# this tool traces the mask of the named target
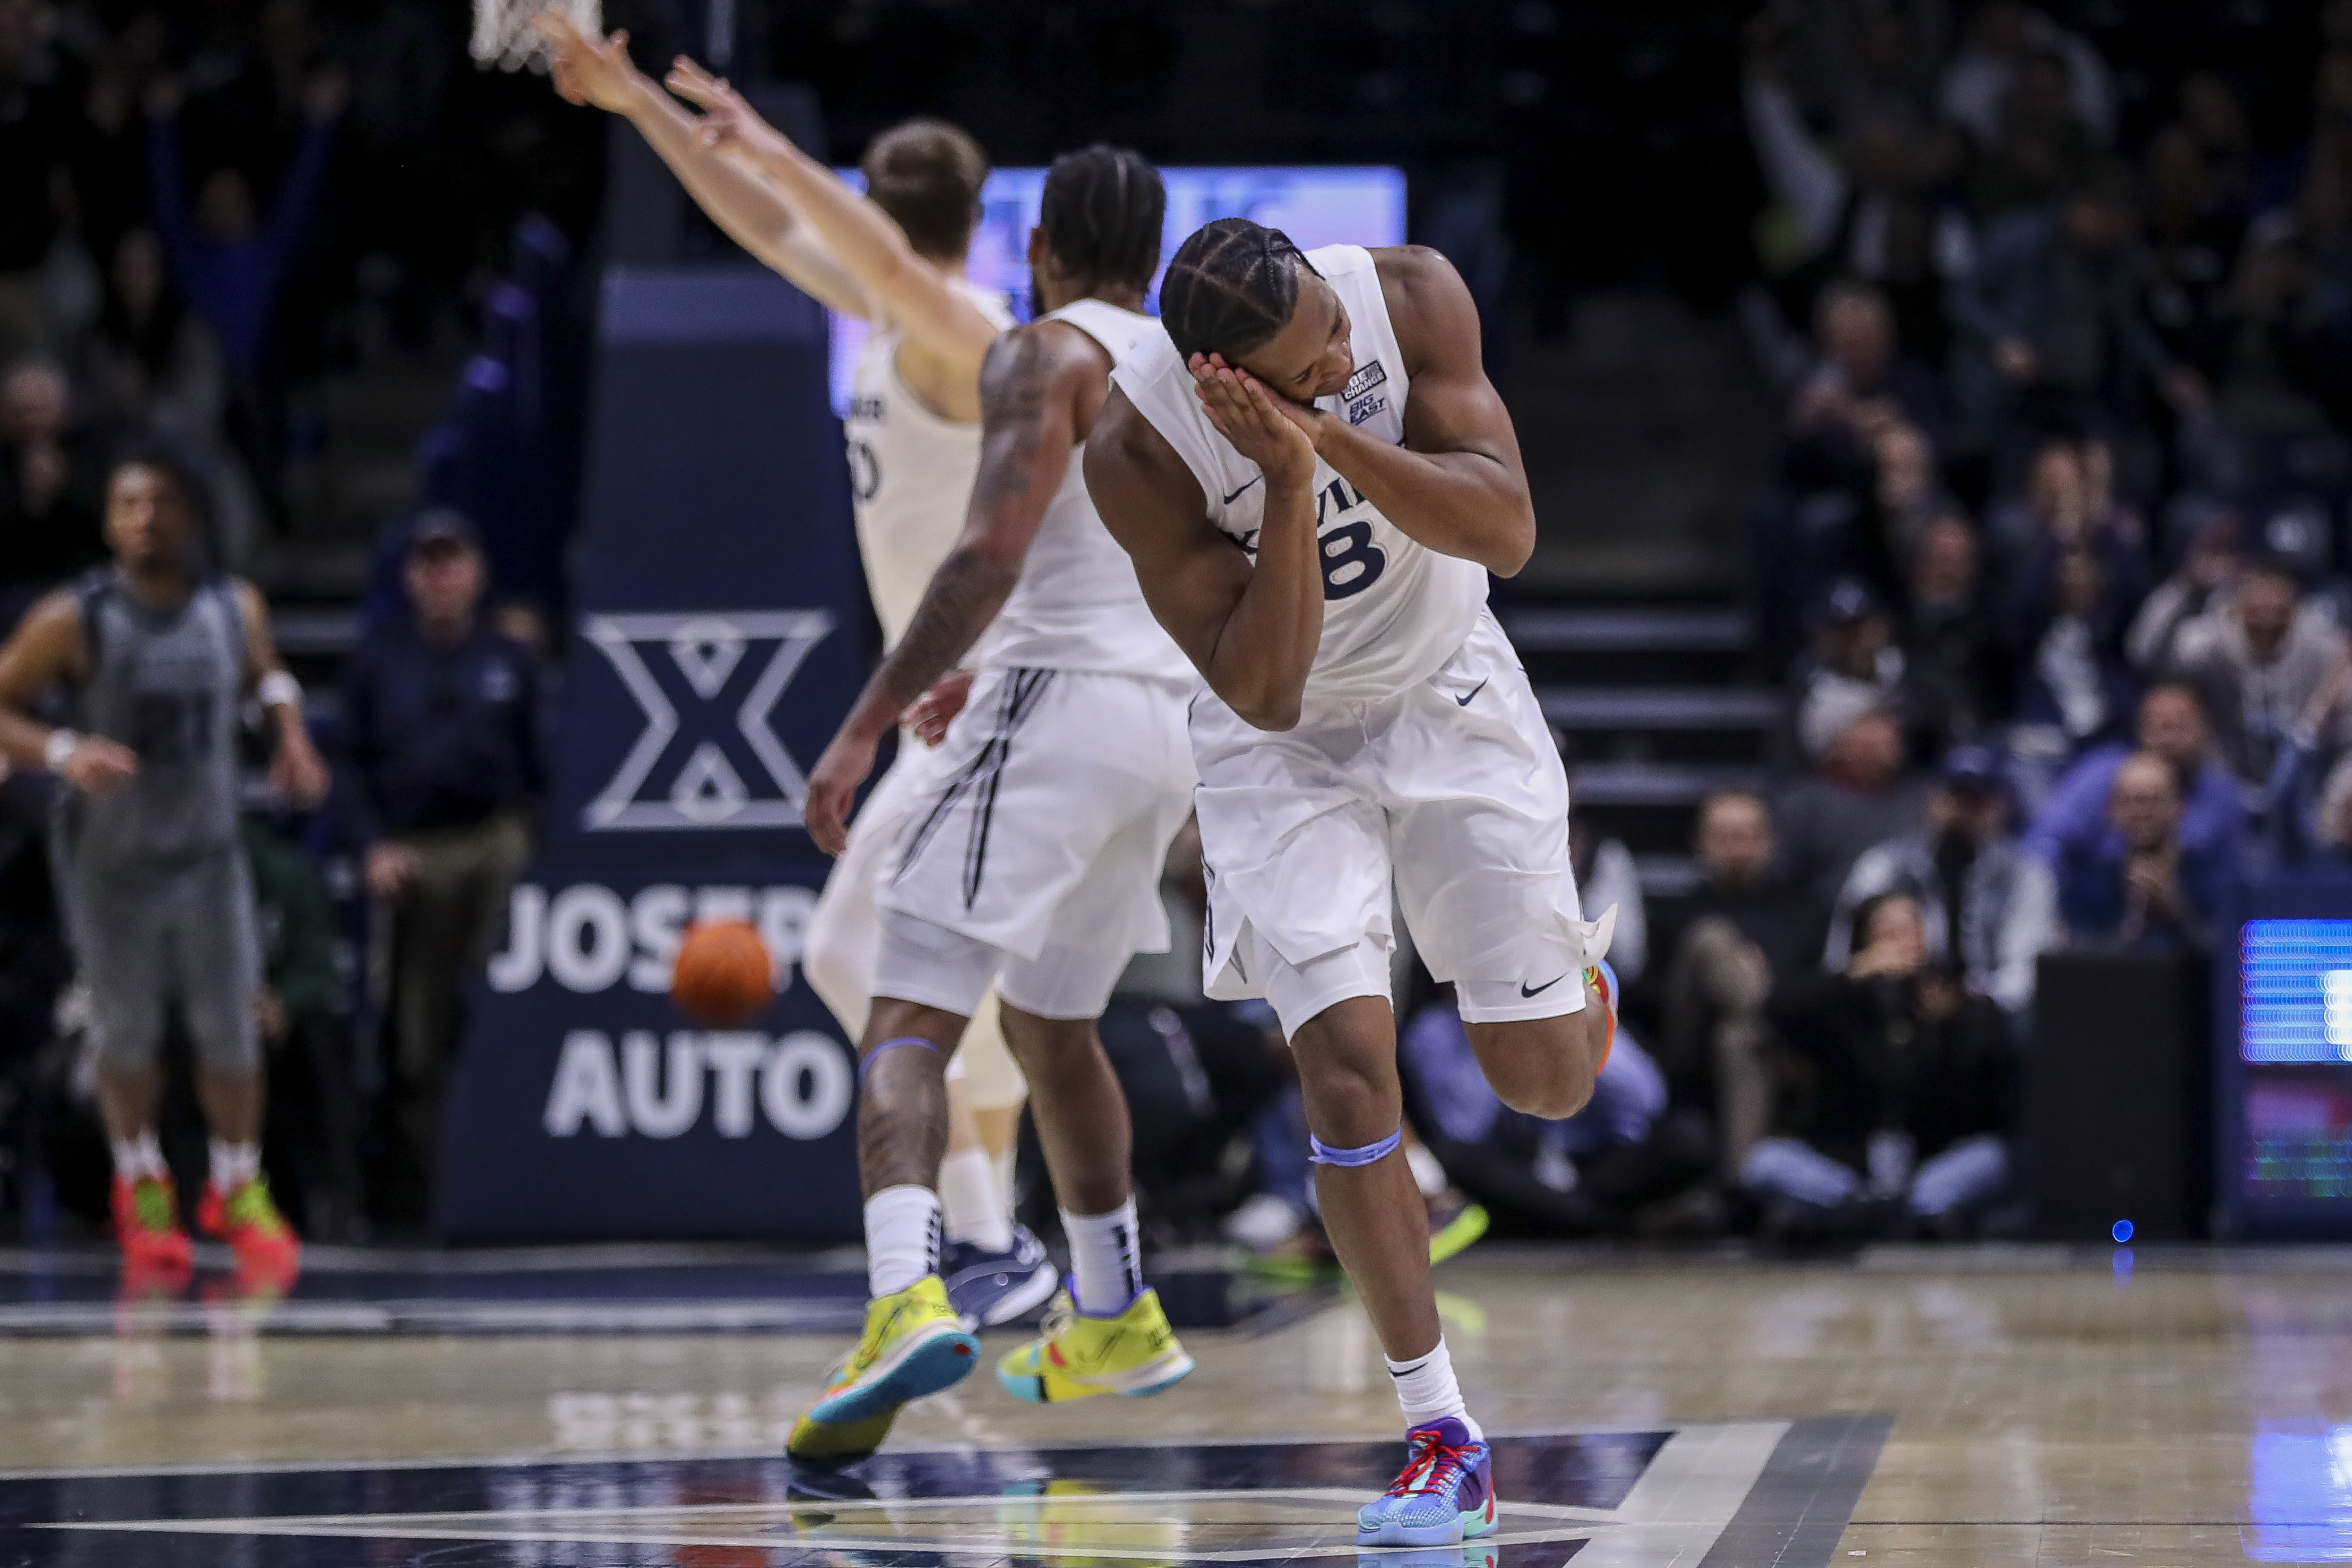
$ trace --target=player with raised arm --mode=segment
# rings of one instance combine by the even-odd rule
[[[1004,300],[962,276],[988,164],[965,133],[936,121],[912,121],[878,136],[864,160],[870,198],[859,195],[771,128],[725,83],[680,58],[669,76],[671,87],[709,112],[697,116],[631,64],[623,34],[593,40],[559,13],[543,12],[534,24],[551,47],[553,79],[562,95],[629,118],[713,219],[761,261],[834,310],[873,322],[856,367],[846,434],[860,552],[887,648],[903,637],[931,574],[957,540],[980,458],[980,367],[992,342],[1013,321]],[[1006,1051],[991,995],[975,1016],[950,1079],[950,1136],[940,1174],[947,1251],[941,1268],[958,1310],[973,1326],[1008,1322],[1047,1300],[1058,1278],[1037,1239],[1011,1218],[1010,1164],[1025,1086]],[[810,983],[853,1040],[863,1033],[880,931],[876,889],[932,756],[903,737],[898,758],[876,787],[811,919],[802,961]],[[936,742],[970,681],[968,672],[952,672],[908,715],[908,728]]]
[[[104,528],[113,562],[35,604],[0,653],[0,757],[60,777],[53,852],[69,939],[90,997],[99,1095],[114,1159],[113,1213],[127,1281],[135,1287],[184,1285],[194,1257],[157,1137],[165,1007],[177,1000],[194,1047],[199,1102],[211,1135],[209,1179],[198,1208],[199,1227],[231,1243],[244,1289],[282,1290],[297,1270],[300,1246],[273,1202],[260,1167],[264,1078],[257,1016],[262,977],[253,894],[239,829],[238,710],[248,694],[260,700],[277,742],[269,776],[283,797],[306,807],[324,797],[329,775],[303,725],[299,687],[278,661],[262,599],[250,584],[213,574],[205,566],[197,483],[167,454],[150,451],[117,463],[108,481]],[[70,700],[71,727],[53,726],[35,717],[47,694],[60,688]]]
[[[1528,681],[1487,606],[1487,574],[1515,574],[1534,547],[1535,521],[1511,419],[1483,372],[1475,307],[1451,265],[1427,248],[1332,246],[1302,255],[1285,236],[1244,218],[1219,218],[1184,241],[1160,287],[1167,342],[1121,369],[1085,455],[1088,488],[1157,616],[1209,683],[1190,714],[1210,901],[1205,973],[1213,997],[1265,996],[1292,1045],[1304,1090],[1320,1207],[1331,1241],[1379,1331],[1408,1425],[1409,1461],[1391,1489],[1359,1515],[1360,1543],[1437,1546],[1491,1532],[1496,1521],[1490,1454],[1458,1388],[1435,1310],[1421,1200],[1403,1154],[1389,961],[1391,888],[1433,974],[1453,984],[1481,1068],[1505,1104],[1544,1118],[1565,1118],[1585,1104],[1612,1038],[1614,984],[1601,963],[1612,917],[1584,921],[1570,863],[1566,775]]]
[[[1194,673],[1147,610],[1129,565],[1094,512],[1080,470],[1082,446],[1119,367],[1164,344],[1164,333],[1140,309],[1158,262],[1166,196],[1156,171],[1134,153],[1098,145],[1055,161],[1029,247],[1038,319],[1000,338],[982,370],[982,460],[962,537],[933,576],[910,628],[872,678],[811,773],[806,815],[820,846],[839,853],[851,805],[894,718],[989,633],[969,703],[953,722],[883,893],[883,939],[860,1063],[859,1145],[871,1297],[866,1331],[852,1356],[795,1427],[789,1451],[811,1458],[871,1452],[903,1403],[956,1383],[971,1370],[978,1344],[953,1319],[938,1276],[936,1169],[944,1126],[941,1073],[974,1005],[993,983],[1008,1042],[1031,1087],[1032,1108],[1073,1256],[1073,1288],[1038,1338],[1003,1358],[998,1378],[1014,1394],[1041,1402],[1159,1390],[1192,1369],[1140,1270],[1127,1107],[1095,1026],[1129,958],[1170,940],[1157,884],[1169,845],[1189,814],[1193,776],[1183,725]]]

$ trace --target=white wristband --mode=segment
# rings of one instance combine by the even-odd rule
[[[257,693],[261,704],[266,708],[286,705],[299,708],[303,694],[301,684],[289,673],[282,669],[273,669],[263,675],[257,683]]]
[[[45,742],[44,760],[47,770],[54,773],[62,773],[82,740],[81,735],[68,729],[58,728],[51,731]]]

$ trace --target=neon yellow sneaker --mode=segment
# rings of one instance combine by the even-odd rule
[[[798,1418],[786,1446],[792,1458],[838,1460],[864,1457],[877,1449],[903,1405],[959,1383],[977,1365],[978,1340],[964,1329],[939,1276],[933,1273],[904,1290],[869,1301],[864,1331],[856,1349],[812,1405]]]
[[[1117,1317],[1090,1317],[1078,1314],[1067,1291],[1058,1295],[1045,1321],[1044,1335],[1009,1352],[998,1364],[998,1380],[1015,1396],[1036,1403],[1063,1402],[1109,1393],[1138,1396],[1157,1393],[1184,1378],[1195,1365],[1171,1328],[1155,1291],[1146,1288]]]

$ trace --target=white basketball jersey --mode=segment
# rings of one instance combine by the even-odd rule
[[[896,647],[916,613],[931,577],[961,532],[979,460],[982,426],[948,420],[926,406],[900,378],[895,359],[904,331],[885,325],[866,336],[854,371],[852,407],[845,425],[860,553],[887,647]],[[958,278],[952,284],[1002,331],[1015,323],[1003,297]]]
[[[1420,684],[1443,667],[1465,642],[1487,600],[1487,574],[1478,563],[1438,553],[1406,535],[1319,458],[1316,469],[1317,526],[1324,580],[1324,619],[1318,647],[1305,687],[1306,704],[1372,700]],[[1192,375],[1162,331],[1115,374],[1118,386],[1182,458],[1202,488],[1210,521],[1254,555],[1265,505],[1264,473],[1217,434],[1199,402]],[[1340,394],[1317,400],[1319,408],[1389,442],[1402,444],[1409,382],[1372,258],[1362,247],[1329,246],[1307,253],[1307,259],[1338,293],[1349,317],[1354,373]]]
[[[1141,594],[1130,559],[1103,524],[1084,482],[1082,443],[1070,456],[1063,479],[1027,552],[1018,581],[994,624],[980,667],[1054,668],[1123,674],[1191,683],[1198,679],[1190,662],[1154,619]],[[1115,375],[1144,353],[1171,353],[1164,330],[1155,319],[1095,300],[1083,300],[1042,319],[1069,322],[1097,341],[1111,355]]]

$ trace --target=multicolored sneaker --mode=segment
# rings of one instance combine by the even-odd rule
[[[159,1285],[176,1278],[183,1286],[194,1268],[193,1239],[179,1224],[174,1184],[168,1175],[149,1175],[129,1180],[118,1174],[112,1186],[112,1213],[126,1276]]]
[[[1067,1291],[1058,1294],[1046,1318],[1043,1335],[1011,1352],[999,1362],[998,1377],[1004,1389],[1020,1398],[1037,1403],[1063,1402],[1107,1394],[1141,1396],[1166,1389],[1190,1373],[1194,1364],[1170,1326],[1155,1291],[1147,1287],[1116,1316],[1098,1317],[1078,1314]]]
[[[950,1300],[969,1331],[1008,1323],[1045,1303],[1054,1294],[1060,1277],[1038,1238],[1026,1226],[1013,1226],[1013,1247],[998,1252],[970,1242],[950,1242],[941,1260],[940,1273]]]
[[[880,1445],[902,1405],[960,1383],[977,1365],[978,1343],[949,1301],[944,1282],[934,1273],[898,1292],[869,1301],[862,1339],[812,1405],[797,1420],[786,1444],[792,1459],[840,1461],[871,1455]]]
[[[1450,1187],[1436,1196],[1427,1200],[1430,1257],[1432,1266],[1439,1265],[1460,1254],[1486,1235],[1492,1222],[1487,1210]]]
[[[198,1210],[198,1226],[205,1233],[228,1242],[236,1258],[239,1288],[249,1295],[264,1295],[289,1289],[299,1269],[301,1244],[273,1202],[265,1176],[255,1175],[226,1194],[207,1182]]]
[[[1604,959],[1583,971],[1584,981],[1598,994],[1609,1017],[1609,1035],[1595,1073],[1605,1068],[1612,1053],[1618,1023],[1622,987],[1613,969]]]
[[[1457,1418],[1444,1417],[1408,1431],[1409,1459],[1396,1481],[1383,1496],[1360,1510],[1357,1544],[1423,1547],[1453,1545],[1494,1532],[1497,1523],[1491,1451],[1486,1441],[1472,1436],[1466,1425]]]

